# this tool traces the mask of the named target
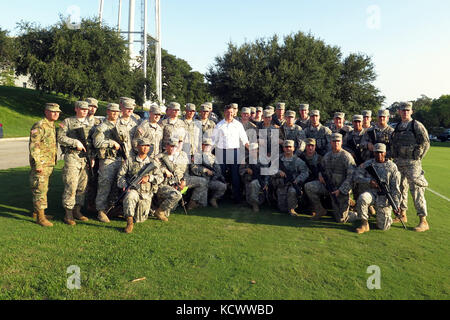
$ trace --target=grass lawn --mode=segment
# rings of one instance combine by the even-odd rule
[[[330,299],[450,299],[449,213],[447,201],[429,192],[427,197],[431,230],[422,234],[411,231],[418,221],[413,206],[409,210],[408,232],[396,224],[387,233],[373,229],[369,233],[357,235],[352,224],[341,225],[334,223],[330,216],[319,222],[311,221],[307,215],[295,218],[267,209],[258,214],[252,213],[250,209],[222,203],[220,209],[200,209],[186,215],[179,209],[171,215],[168,223],[152,220],[136,225],[132,235],[122,233],[125,221],[117,219],[106,225],[93,219],[70,228],[61,221],[64,214],[61,204],[62,184],[61,161],[52,176],[48,212],[55,215],[54,228],[44,228],[34,223],[29,213],[32,206],[28,180],[28,167],[0,171],[0,243],[0,299]],[[449,197],[449,170],[444,170],[450,159],[450,148],[433,147],[423,164],[432,189]],[[380,266],[381,273],[381,290],[369,290],[366,285],[369,274],[366,269],[372,265]],[[66,270],[71,264],[80,267],[81,289],[70,290],[65,286],[70,275]],[[131,282],[144,276],[146,280]]]

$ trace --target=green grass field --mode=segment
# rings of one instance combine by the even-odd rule
[[[250,208],[221,204],[220,210],[208,208],[197,210],[186,215],[179,209],[171,215],[168,223],[152,220],[136,225],[132,235],[123,234],[124,220],[114,220],[109,225],[93,220],[71,227],[63,223],[61,166],[60,162],[52,177],[48,213],[55,215],[54,228],[43,228],[36,224],[29,215],[32,207],[28,181],[28,167],[0,171],[0,243],[0,299],[275,299],[450,299],[449,202],[427,191],[430,231],[420,234],[411,230],[418,222],[414,208],[410,206],[407,232],[398,224],[386,232],[373,229],[367,234],[357,235],[352,224],[341,225],[334,223],[330,216],[319,222],[311,221],[307,215],[295,218],[267,209],[258,214],[252,213]],[[424,168],[432,189],[448,197],[450,173],[446,166],[450,163],[450,148],[432,147],[424,162]],[[366,269],[373,265],[379,266],[381,271],[381,290],[368,290],[366,283],[370,275]],[[66,285],[71,273],[67,273],[67,268],[72,265],[80,267],[81,289],[69,290]],[[131,282],[144,277],[143,281]]]

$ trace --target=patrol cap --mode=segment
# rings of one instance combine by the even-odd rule
[[[307,145],[316,145],[316,140],[313,138],[309,138],[305,139],[306,146]]]
[[[382,143],[378,143],[374,145],[374,152],[386,152],[386,145]]]
[[[205,103],[200,106],[200,111],[211,111],[211,108],[209,104]]]
[[[122,101],[122,104],[124,108],[129,109],[134,109],[135,107],[135,103],[133,99],[130,99]]]
[[[168,109],[181,110],[180,105],[179,103],[175,102],[170,102],[168,106]]]
[[[208,105],[212,111],[213,105],[213,103],[211,102],[205,102],[204,104]]]
[[[285,116],[288,117],[294,117],[295,119],[296,115],[295,111],[289,110],[287,110]]]
[[[283,147],[293,147],[295,146],[295,142],[292,140],[285,140],[283,144]]]
[[[203,138],[202,144],[207,145],[213,145],[213,142],[211,138]]]
[[[257,150],[259,147],[258,143],[250,143],[249,145],[249,149],[250,151],[255,150]]]
[[[135,100],[129,97],[120,97],[119,100],[119,104],[120,104],[127,100],[131,100],[133,103],[134,105],[135,101]]]
[[[243,107],[241,110],[241,114],[246,113],[250,114],[251,112],[250,108],[246,107]]]
[[[75,104],[75,108],[84,109],[89,109],[89,104],[85,101],[76,101]]]
[[[371,117],[372,115],[372,111],[370,110],[363,110],[362,112],[362,116],[365,117]]]
[[[196,107],[195,104],[191,103],[187,103],[185,106],[185,110],[188,111],[196,111]]]
[[[256,108],[256,112],[263,112],[263,108],[259,106],[257,107]]]
[[[318,110],[311,110],[309,115],[312,116],[320,116],[320,111]]]
[[[283,102],[278,102],[276,105],[276,110],[285,110],[285,103]]]
[[[112,111],[120,112],[120,108],[118,104],[114,103],[109,103],[107,106],[107,110]]]
[[[178,146],[179,140],[179,139],[175,137],[171,137],[167,142],[168,145],[173,146]]]
[[[299,106],[299,110],[309,110],[309,104],[300,104]]]
[[[271,110],[273,113],[275,109],[274,108],[274,107],[269,105],[270,106],[266,106],[264,110]]]
[[[250,107],[250,113],[256,113],[256,108],[254,107]]]
[[[157,105],[153,105],[151,106],[149,111],[154,114],[158,114],[161,115],[162,113],[160,107]]]
[[[361,115],[354,115],[352,119],[352,121],[361,121],[362,123],[363,119],[363,116]]]
[[[378,113],[378,117],[385,116],[385,117],[389,117],[390,115],[389,110],[385,109],[383,110],[379,110]]]
[[[331,141],[342,141],[342,134],[338,133],[333,133],[331,136]]]
[[[152,144],[150,139],[148,138],[141,138],[137,140],[137,145],[139,146],[144,145],[148,145],[150,146]]]
[[[94,106],[98,108],[98,100],[94,98],[88,98],[84,100],[90,105],[88,106]]]
[[[265,109],[267,110],[264,110],[263,115],[263,117],[267,118],[272,117],[273,113],[274,112],[269,109]]]
[[[51,111],[54,112],[61,112],[60,107],[57,103],[46,103],[45,106],[45,110]]]
[[[402,102],[400,105],[400,110],[412,110],[413,104],[412,102]]]
[[[345,119],[345,113],[341,112],[337,112],[334,114],[334,118],[340,118]]]
[[[230,106],[234,109],[238,109],[238,104],[236,103],[231,103]]]

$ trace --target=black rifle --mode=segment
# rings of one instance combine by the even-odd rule
[[[381,190],[382,191],[378,194],[385,195],[394,211],[395,216],[398,217],[404,228],[405,229],[407,229],[401,218],[400,214],[399,213],[399,209],[395,202],[389,189],[389,187],[386,182],[382,181],[377,171],[373,165],[373,164],[366,167],[366,170],[376,182]]]
[[[85,150],[86,150],[85,154],[87,161],[88,167],[92,177],[94,176],[94,172],[93,168],[91,164],[91,159],[89,156],[89,152],[88,145],[84,129],[81,127],[80,127],[73,130],[75,134],[77,140],[79,140],[82,144]]]
[[[112,134],[112,139],[120,145],[120,147],[118,151],[119,155],[126,161],[128,157],[127,154],[127,150],[126,150],[124,142],[119,133],[116,126],[111,130]]]
[[[215,175],[211,178],[214,180],[221,181],[219,182],[226,183],[226,181],[222,174],[217,174],[213,166],[210,165],[204,162],[202,162],[202,166],[203,166],[207,169],[213,172],[214,174]]]
[[[347,146],[350,150],[354,158],[356,165],[360,166],[359,165],[364,162],[362,156],[363,149],[361,148],[360,141],[358,144],[355,140],[355,138],[353,135],[350,140],[347,144]]]
[[[336,195],[332,193],[335,192],[337,189],[331,178],[326,172],[325,168],[320,164],[318,164],[318,168],[319,172],[322,176],[323,180],[325,181],[325,185],[326,189],[329,193],[334,204],[338,207],[339,207],[339,203]]]
[[[125,189],[120,195],[118,199],[115,202],[106,212],[106,214],[108,214],[110,210],[111,210],[120,204],[120,202],[125,195],[132,189],[137,189],[139,184],[140,184],[141,180],[153,170],[157,167],[156,166],[154,162],[151,162],[146,165],[140,169],[140,170],[137,174],[132,177],[130,182]]]
[[[180,186],[181,180],[177,175],[173,166],[170,162],[167,156],[163,156],[162,158],[161,156],[161,160],[171,174],[172,174],[172,178],[168,180],[168,184],[174,188],[180,191]],[[181,199],[181,203],[185,213],[187,216],[187,212],[184,200],[182,195]]]
[[[285,183],[287,185],[288,185],[292,186],[295,190],[297,195],[301,195],[301,190],[302,186],[298,184],[294,183],[294,182],[296,178],[285,166],[282,160],[280,159],[279,163],[280,165],[280,170],[284,172],[286,174]]]

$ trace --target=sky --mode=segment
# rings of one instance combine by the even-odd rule
[[[161,0],[161,46],[171,54],[187,61],[194,70],[204,73],[214,64],[216,57],[225,54],[229,42],[239,45],[261,38],[269,38],[276,34],[281,38],[299,31],[308,33],[330,45],[340,47],[344,57],[352,53],[362,53],[371,57],[378,77],[374,84],[386,98],[385,105],[389,105],[396,101],[414,100],[423,94],[431,98],[438,98],[444,94],[450,94],[450,20],[448,16],[450,9],[450,0],[371,0],[279,0],[275,1],[263,0]],[[71,13],[74,21],[79,17],[92,17],[98,15],[99,0],[32,0],[12,1],[0,0],[0,28],[9,30],[11,35],[17,34],[16,23],[22,20],[48,26],[58,22],[60,14],[67,16]],[[119,0],[104,0],[103,22],[112,27],[117,27]],[[149,34],[155,35],[154,12],[154,0],[148,0]],[[128,30],[128,0],[122,0],[121,30]],[[140,10],[141,0],[136,0],[136,29],[140,28]]]

